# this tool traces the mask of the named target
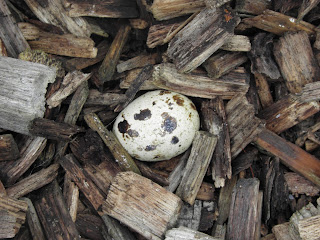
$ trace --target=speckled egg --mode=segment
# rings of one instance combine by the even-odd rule
[[[119,114],[114,123],[113,127],[113,131],[120,142],[130,155],[137,159],[145,161],[154,161],[167,160],[180,154],[187,150],[191,145],[196,132],[199,130],[200,124],[199,115],[194,104],[185,96],[174,92],[162,90],[148,92],[139,97],[132,102]]]

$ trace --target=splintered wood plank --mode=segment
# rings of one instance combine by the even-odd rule
[[[7,188],[7,195],[15,198],[19,198],[50,183],[51,182],[57,177],[58,173],[59,165],[57,164],[53,164],[49,167],[43,169],[23,179],[12,186],[11,186]]]
[[[278,134],[292,127],[300,122],[317,113],[320,109],[320,104],[316,101],[309,102],[305,102],[301,101],[299,97],[292,94],[290,94],[285,96],[278,101],[274,103],[268,107],[262,110],[257,116],[266,121],[266,128]]]
[[[232,197],[231,205],[227,227],[227,234],[226,238],[230,240],[235,239],[254,239],[255,229],[256,224],[260,221],[258,212],[262,209],[258,209],[259,193],[259,180],[254,178],[248,179],[239,179],[235,188],[233,192]]]
[[[99,74],[99,80],[102,86],[104,82],[111,81],[120,57],[120,55],[129,36],[130,30],[131,32],[131,28],[130,26],[126,24],[122,24],[119,29],[101,65],[98,72]]]
[[[155,0],[152,5],[150,9],[153,15],[158,21],[165,20],[181,16],[188,14],[197,12],[202,10],[206,5],[204,0]]]
[[[282,163],[294,171],[302,175],[318,186],[320,186],[320,160],[303,150],[299,147],[293,143],[289,142],[272,132],[268,130],[263,130],[256,138],[254,142],[260,147],[278,157],[279,157]]]
[[[46,236],[48,240],[59,239],[72,239],[77,240],[81,238],[75,224],[72,220],[67,208],[58,183],[55,181],[49,185],[42,191],[39,199],[34,204]]]
[[[42,22],[54,25],[60,28],[63,32],[67,33],[71,33],[77,36],[82,37],[90,37],[91,31],[88,22],[84,18],[78,17],[73,18],[69,16],[64,8],[63,4],[61,0],[52,0],[44,2],[40,0],[25,0],[26,3],[31,10]]]
[[[192,205],[200,188],[201,184],[206,173],[214,151],[217,141],[217,137],[213,136],[208,132],[200,131],[195,134],[192,146],[190,155],[187,161],[186,167],[179,186],[176,193],[182,199]]]
[[[12,135],[13,134],[2,134],[4,135],[0,135],[0,161],[4,161],[17,159],[20,155],[17,144],[16,143]]]
[[[139,12],[138,11],[136,2],[131,0],[111,0],[107,1],[95,0],[65,0],[63,3],[67,13],[69,14],[67,15],[73,18],[74,17],[86,16],[95,17],[122,18],[135,18],[139,16]]]
[[[130,172],[122,172],[117,175],[110,187],[108,195],[102,207],[104,213],[109,215],[115,218],[143,236],[149,239],[162,239],[167,229],[174,226],[180,211],[182,203],[181,199],[172,193],[150,180],[135,173],[128,171]]]
[[[43,117],[45,109],[45,97],[47,84],[55,81],[56,74],[54,69],[44,65],[7,57],[0,57],[0,81],[2,86],[0,89],[0,126],[1,128],[28,135],[30,134],[28,128],[29,125],[32,120],[37,117]]]
[[[236,16],[231,12],[226,9],[220,8],[207,8],[203,10],[174,37],[170,42],[167,51],[169,58],[171,58],[180,72],[190,72],[199,66],[216,51],[232,36],[235,26],[239,24],[240,18]]]
[[[239,68],[234,70],[218,79],[212,79],[202,75],[192,74],[187,74],[179,73],[173,64],[164,63],[155,66],[154,68],[152,84],[160,88],[172,91],[176,91],[189,96],[208,98],[210,99],[219,96],[224,99],[230,99],[238,93],[246,93],[249,87],[248,82],[248,76],[243,68]]]
[[[1,1],[0,4],[0,16],[1,14],[0,23],[0,37],[1,41],[5,47],[5,52],[7,52],[8,53],[10,57],[17,58],[19,54],[29,47],[29,46],[20,29],[14,19],[6,3],[6,1]]]
[[[265,10],[262,14],[252,18],[246,18],[242,20],[246,24],[251,25],[262,30],[273,33],[277,35],[281,35],[289,31],[293,32],[300,31],[304,31],[308,34],[310,35],[315,33],[315,26],[307,22],[302,21],[298,22],[297,19],[290,16],[285,15],[281,13],[270,10]]]
[[[317,81],[319,80],[320,68],[314,55],[308,36],[306,32],[298,32],[296,33],[285,33],[283,37],[280,37],[278,42],[274,45],[274,55],[286,84],[286,85],[290,93],[299,93],[302,89],[305,84]]]

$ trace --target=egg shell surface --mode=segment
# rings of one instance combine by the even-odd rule
[[[144,94],[133,101],[119,114],[114,123],[113,128],[113,132],[123,146],[132,157],[144,161],[153,161],[168,160],[182,153],[188,149],[192,143],[194,137],[200,126],[200,118],[195,106],[190,99],[183,95],[174,92],[163,90],[156,90]]]

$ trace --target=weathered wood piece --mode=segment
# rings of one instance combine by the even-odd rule
[[[7,196],[7,193],[5,188],[2,182],[1,181],[0,179],[0,197]]]
[[[67,208],[71,217],[73,222],[75,222],[77,218],[77,214],[79,202],[79,189],[77,185],[73,182],[71,176],[70,178],[70,173],[66,173],[65,176],[64,180],[63,195],[65,199]]]
[[[47,84],[55,81],[56,71],[44,65],[6,57],[0,57],[0,80],[2,87],[0,89],[0,105],[2,106],[0,110],[0,127],[9,130],[28,135],[29,134],[28,127],[29,123],[36,117],[43,117],[45,109],[45,96]]]
[[[56,107],[66,98],[76,90],[82,83],[86,81],[91,77],[92,73],[90,73],[86,74],[76,70],[68,73],[65,77],[59,90],[57,91],[47,99],[47,104],[52,107]]]
[[[188,203],[184,203],[182,206],[180,214],[176,224],[176,227],[182,227],[180,226],[186,227],[190,229],[195,230],[197,231],[199,228],[201,218],[202,202],[203,201],[197,200],[196,199],[193,205],[189,205]]]
[[[236,2],[235,9],[237,12],[247,14],[257,15],[261,14],[266,10],[271,8],[272,6],[271,2],[267,0],[237,0]]]
[[[202,182],[205,175],[211,159],[217,142],[217,137],[214,136],[207,132],[200,131],[195,134],[192,146],[190,155],[186,164],[185,171],[180,184],[176,192],[177,195],[182,199],[192,205],[200,188]]]
[[[95,89],[91,89],[90,91],[89,89],[89,94],[86,102],[85,105],[95,105],[110,106],[114,106],[123,103],[127,98],[125,94],[119,93],[102,93]]]
[[[295,240],[293,239],[292,239],[289,233],[289,223],[287,222],[288,223],[279,224],[273,227],[272,230],[273,234],[274,234],[276,239],[279,240]]]
[[[276,133],[280,133],[288,129],[311,116],[318,112],[320,110],[320,106],[317,101],[307,102],[302,102],[299,97],[293,94],[290,94],[285,96],[281,99],[268,107],[259,112],[258,117],[266,121],[266,128]]]
[[[314,55],[312,49],[308,36],[306,32],[298,32],[296,33],[285,33],[274,46],[274,55],[277,62],[279,66],[281,72],[285,80],[286,85],[288,89],[291,93],[299,93],[302,89],[305,84],[317,81],[320,73],[320,68]]]
[[[0,56],[8,57],[8,54],[4,43],[0,37]]]
[[[320,93],[320,83],[319,81],[315,81],[317,82],[308,83],[304,86],[302,90],[300,99],[305,102],[315,101],[319,101],[320,99],[319,95]]]
[[[212,178],[214,182],[216,188],[223,187],[227,178],[230,179],[231,177],[231,156],[230,143],[229,132],[224,104],[222,99],[218,97],[208,102],[202,102],[201,108],[201,112],[203,116],[202,120],[203,122],[203,129],[218,137],[217,138],[217,142],[213,156],[211,161],[212,169]]]
[[[138,161],[135,161],[141,172],[142,176],[143,176],[149,179],[162,186],[168,186],[169,184],[169,182],[168,177],[163,174],[161,174],[151,167],[150,167],[146,164],[142,162],[137,160]]]
[[[39,218],[44,229],[44,232],[48,240],[59,239],[63,238],[64,239],[80,239],[80,236],[75,224],[72,220],[70,215],[67,209],[65,202],[58,184],[55,180],[43,190],[39,200],[34,203]]]
[[[259,159],[259,153],[257,148],[248,146],[245,149],[245,151],[241,152],[237,157],[232,160],[232,175],[234,176],[247,169],[251,166],[254,161]]]
[[[262,30],[273,33],[277,35],[281,35],[289,31],[289,32],[304,31],[308,34],[310,35],[315,33],[315,26],[307,22],[303,21],[301,21],[298,23],[297,19],[287,15],[285,15],[281,13],[270,10],[265,10],[262,14],[252,18],[246,18],[242,20],[246,24],[251,25]]]
[[[13,160],[17,159],[20,155],[17,144],[16,143],[12,135],[13,134],[2,134],[4,135],[0,135],[0,161]]]
[[[197,194],[196,198],[197,200],[208,201],[213,201],[214,199],[214,194],[215,188],[214,184],[213,184],[206,182],[203,181]]]
[[[69,175],[72,180],[79,188],[81,192],[82,192],[92,205],[95,210],[100,214],[101,214],[101,207],[104,201],[105,197],[93,182],[88,176],[86,172],[77,161],[72,154],[68,154],[60,159],[60,164]]]
[[[254,76],[258,94],[259,95],[259,99],[262,107],[262,109],[266,108],[270,106],[274,103],[273,98],[271,94],[270,88],[268,82],[266,78],[263,74],[257,73],[255,73]]]
[[[309,180],[314,183],[318,186],[320,186],[320,160],[310,154],[306,152],[296,145],[292,143],[287,141],[274,133],[268,130],[264,130],[255,138],[255,144],[274,155],[280,158],[281,162],[288,167],[294,171],[302,175]]]
[[[151,239],[162,239],[167,229],[174,226],[181,208],[182,201],[177,196],[150,180],[130,171],[122,172],[117,175],[110,187],[107,198],[103,205],[103,212],[117,219],[145,237]]]
[[[11,185],[17,181],[29,168],[34,162],[41,153],[45,147],[47,142],[48,141],[44,138],[40,137],[36,137],[36,138],[31,139],[26,148],[21,155],[20,159],[15,160],[13,164],[9,162],[8,162],[7,166],[0,170],[3,175],[6,176],[5,180],[8,185]]]
[[[48,139],[58,140],[62,140],[71,141],[74,136],[78,133],[83,132],[85,131],[83,127],[81,127],[74,125],[66,123],[59,123],[55,121],[47,119],[41,118],[37,118],[32,121],[32,122],[29,129],[30,133],[35,136],[39,136],[44,137]]]
[[[313,9],[313,8],[317,6],[320,1],[320,0],[303,0],[301,5],[299,9],[297,20],[299,21],[303,19],[305,15],[309,13],[309,11]]]
[[[244,63],[248,60],[247,55],[241,52],[228,52],[222,51],[218,53],[213,55],[204,62],[203,65],[206,70],[208,73],[209,77],[214,78],[218,78],[243,64]]]
[[[131,28],[130,26],[126,24],[122,24],[119,29],[101,65],[99,68],[99,80],[101,84],[102,84],[108,81],[111,81],[120,57],[120,55],[127,40],[128,39]]]
[[[177,68],[181,72],[190,72],[199,66],[224,44],[226,40],[232,36],[235,26],[239,24],[240,19],[231,12],[226,9],[220,8],[207,8],[203,10],[189,23],[178,33],[175,36],[170,42],[167,51],[168,56],[172,59]]]
[[[58,173],[59,165],[57,164],[52,164],[52,165],[37,172],[25,178],[11,186],[7,188],[7,192],[8,196],[15,198],[19,198],[50,183],[51,182],[57,177]]]
[[[138,12],[137,5],[135,1],[125,0],[113,0],[101,2],[100,0],[89,0],[91,1],[83,0],[84,1],[78,0],[65,0],[63,3],[67,13],[71,17],[79,17],[84,16],[97,17],[120,18],[134,18],[138,17]]]
[[[70,59],[65,62],[65,67],[71,71],[76,70],[81,70],[88,67],[93,65],[103,60],[109,49],[110,45],[107,41],[108,40],[103,40],[105,41],[101,41],[96,47],[97,51],[97,54],[95,58],[74,58]]]
[[[127,71],[126,74],[123,79],[122,78],[119,86],[123,89],[128,89],[136,79],[137,79],[143,68],[137,68],[139,69],[135,69]],[[141,85],[140,90],[149,90],[160,89],[154,84],[153,83],[153,77],[152,75],[145,79],[145,80],[143,84]]]
[[[259,180],[254,178],[248,179],[239,179],[235,188],[233,192],[227,229],[227,234],[226,238],[231,240],[232,239],[254,239],[256,227],[256,225],[260,221],[258,213],[262,209],[258,209],[259,193]]]
[[[117,65],[117,72],[119,73],[123,72],[137,68],[141,68],[146,66],[149,65],[155,65],[157,60],[158,54],[156,53],[152,53],[154,54],[142,54],[123,62],[122,62]]]
[[[28,207],[28,203],[22,200],[18,200],[8,197],[4,196],[0,196],[0,238],[13,238],[18,232],[22,224],[24,224],[26,218],[26,214]]]
[[[150,10],[156,20],[160,21],[169,19],[174,18],[188,14],[197,12],[202,10],[206,5],[204,0],[154,0]]]
[[[54,25],[58,27],[65,33],[71,33],[77,36],[82,37],[89,37],[91,33],[90,27],[88,23],[84,18],[78,17],[73,18],[68,15],[63,5],[63,1],[56,0],[48,1],[44,3],[40,0],[26,0],[25,2],[31,10],[42,22]]]
[[[90,128],[98,133],[106,145],[109,149],[121,168],[125,171],[132,171],[136,173],[140,174],[140,170],[139,169],[132,158],[128,153],[123,147],[112,132],[106,129],[106,128],[96,114],[92,113],[84,116],[86,122]]]
[[[296,139],[295,144],[299,146],[300,147],[302,147],[305,143],[308,138],[309,135],[314,133],[318,131],[320,128],[320,122],[319,122],[315,124],[314,125],[307,129],[305,129],[305,132]]]
[[[45,239],[45,236],[41,226],[41,224],[34,206],[32,202],[29,198],[22,198],[21,200],[25,201],[28,205],[28,209],[26,217],[27,217],[27,221],[29,229],[33,239],[36,240],[41,240]]]
[[[26,40],[23,36],[20,30],[15,21],[13,16],[10,11],[5,1],[0,2],[0,13],[1,17],[0,22],[0,38],[4,45],[9,56],[10,57],[17,58],[20,52],[24,51],[25,49],[29,47],[29,46]]]
[[[248,89],[248,76],[243,68],[239,68],[230,72],[229,74],[225,75],[218,79],[212,79],[205,76],[198,75],[194,74],[187,74],[179,73],[173,64],[164,63],[155,66],[153,73],[153,79],[152,83],[159,88],[165,89],[167,90],[176,91],[189,96],[208,98],[210,99],[219,96],[224,99],[230,99],[238,93],[246,93]]]
[[[114,239],[123,240],[136,240],[136,236],[131,231],[118,221],[115,219],[111,217],[110,217],[106,214],[105,214],[101,217],[104,222],[105,226],[105,234],[103,234],[105,238],[106,239],[110,240]],[[106,236],[107,234],[107,238]]]
[[[289,172],[284,174],[285,179],[288,186],[289,191],[294,195],[297,196],[300,194],[304,194],[308,196],[316,196],[318,195],[320,191],[320,187],[317,186],[305,178],[298,174],[293,172]]]
[[[230,38],[226,39],[225,43],[220,47],[220,49],[228,51],[234,51],[249,52],[251,49],[251,44],[250,40],[248,36],[240,35],[232,35]]]
[[[231,99],[227,104],[226,107],[227,121],[229,129],[231,149],[231,156],[233,160],[249,143],[253,141],[257,134],[261,132],[264,127],[264,125],[259,118],[255,117],[255,111],[253,105],[249,103],[246,97],[242,94],[238,94]]]
[[[217,8],[231,1],[229,0],[204,0],[207,7],[216,8]]]
[[[83,214],[78,214],[77,218],[76,223],[77,228],[82,237],[84,237],[90,239],[100,240],[104,240],[102,233],[102,228],[104,224],[102,219],[98,216],[91,214],[81,213]]]
[[[187,239],[200,240],[204,239],[209,240],[222,240],[222,238],[217,238],[198,231],[193,230],[189,228],[181,226],[182,227],[177,228],[173,228],[166,232],[165,239],[166,240],[183,240]]]
[[[262,74],[273,79],[277,79],[281,76],[277,65],[275,61],[274,60],[273,51],[272,53],[273,45],[273,41],[274,35],[272,34],[262,33],[258,33],[254,38],[252,42],[252,48],[248,55],[251,61],[251,72],[255,74]]]

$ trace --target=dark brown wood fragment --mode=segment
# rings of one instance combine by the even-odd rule
[[[257,15],[262,14],[266,9],[270,9],[272,6],[271,2],[267,0],[238,0],[236,1],[235,10],[240,13]]]
[[[289,31],[289,32],[304,31],[308,34],[310,35],[315,33],[315,26],[307,22],[303,21],[297,22],[297,19],[287,15],[281,14],[281,13],[270,10],[265,10],[263,13],[255,17],[251,18],[246,18],[242,20],[246,24],[251,25],[262,30],[273,33],[277,35],[281,35]]]
[[[0,161],[4,161],[17,159],[20,155],[17,144],[16,143],[12,135],[13,134],[4,134],[0,135]]]
[[[116,64],[117,66],[120,56],[120,55],[127,40],[130,32],[131,28],[130,26],[126,24],[122,24],[119,29],[101,65],[99,69],[99,79],[101,84],[108,81],[112,80],[113,75],[116,69]]]
[[[40,220],[44,229],[44,232],[48,240],[59,239],[63,236],[63,239],[80,239],[80,236],[75,224],[72,220],[70,215],[68,211],[58,183],[55,181],[47,186],[42,192],[39,199],[34,204]]]
[[[173,59],[174,64],[180,72],[190,72],[199,66],[216,51],[226,42],[226,40],[232,36],[235,26],[239,24],[240,19],[227,9],[221,8],[205,8],[170,41],[167,51],[169,58]]]
[[[47,119],[41,118],[37,118],[33,120],[29,130],[33,135],[38,136],[44,137],[48,139],[59,140],[65,140],[70,141],[77,133],[84,132],[84,128],[74,125],[66,123],[59,123],[55,121]]]
[[[296,145],[292,143],[287,141],[274,133],[268,130],[264,130],[259,134],[255,140],[255,144],[267,151],[280,158],[281,162],[288,167],[294,171],[302,175],[320,187],[320,160],[310,154],[306,152]]]
[[[263,110],[259,112],[258,116],[266,121],[266,128],[276,133],[280,133],[288,129],[318,112],[320,110],[320,106],[317,101],[307,102],[302,102],[298,96],[291,94],[285,96],[281,99]]]
[[[242,171],[247,169],[251,166],[254,161],[258,159],[258,152],[257,148],[248,146],[248,147],[245,148],[245,151],[241,152],[236,158],[232,160],[232,175],[236,175],[240,173]]]
[[[298,32],[296,33],[285,33],[283,37],[280,37],[279,41],[275,44],[274,51],[274,55],[276,60],[278,64],[283,77],[284,77],[288,90],[292,93],[298,93],[302,91],[303,86],[309,83],[317,81],[320,74],[320,68],[314,56],[310,42],[308,36],[306,32]]]
[[[260,103],[262,107],[262,109],[266,108],[273,104],[273,99],[269,85],[267,79],[264,75],[259,73],[255,73],[254,76],[258,94],[259,96]]]
[[[272,79],[276,79],[280,78],[280,73],[276,63],[273,59],[273,51],[272,53],[273,45],[273,41],[274,35],[272,34],[262,33],[258,33],[254,38],[252,42],[252,48],[248,55],[251,61],[251,72],[255,74],[257,73],[266,75]]]
[[[104,240],[103,236],[102,235],[102,228],[104,224],[102,219],[98,216],[90,214],[78,214],[76,222],[76,226],[78,230],[82,237],[85,237],[89,239],[96,240]]]
[[[231,179],[231,156],[230,143],[229,132],[224,104],[222,99],[218,97],[214,99],[209,102],[203,102],[201,107],[201,111],[203,116],[203,128],[207,131],[216,136],[217,136],[217,142],[213,156],[211,161],[212,171],[212,178],[214,182],[216,188],[223,187],[226,179]]]
[[[70,17],[77,17],[84,16],[97,17],[120,18],[134,18],[138,17],[138,13],[137,6],[135,1],[125,0],[113,0],[105,1],[101,2],[100,0],[67,0],[63,2],[65,8],[67,12]]]
[[[290,192],[296,196],[300,194],[305,194],[308,196],[316,196],[318,195],[320,191],[320,187],[317,186],[311,182],[300,175],[296,173],[292,172],[288,172],[284,174],[284,176]]]
[[[29,46],[18,26],[15,21],[6,3],[6,1],[1,1],[0,6],[0,16],[1,14],[0,23],[0,38],[4,44],[6,48],[6,52],[8,53],[9,57],[17,58],[19,54],[29,47]]]
[[[301,5],[299,9],[297,20],[299,21],[303,19],[305,15],[309,13],[313,8],[317,6],[320,1],[320,0],[303,0]]]
[[[259,180],[254,178],[249,179],[239,179],[232,195],[232,199],[228,223],[227,228],[227,239],[254,239],[255,233],[255,229],[256,225],[260,221],[258,212],[262,209],[258,209],[259,193]]]

